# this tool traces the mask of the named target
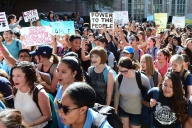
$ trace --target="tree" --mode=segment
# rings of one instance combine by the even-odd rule
[[[9,14],[13,6],[17,0],[0,0],[0,12],[6,12],[4,13]]]

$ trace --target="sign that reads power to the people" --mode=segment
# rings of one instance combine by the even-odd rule
[[[113,17],[113,13],[111,12],[91,12],[90,14],[91,28],[94,29],[100,29],[104,28],[105,25],[106,27],[107,28],[113,28],[114,26]]]

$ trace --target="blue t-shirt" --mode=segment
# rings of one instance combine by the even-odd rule
[[[6,60],[4,60],[0,62],[0,69],[5,70],[3,71],[7,72],[8,75],[10,75],[10,71],[11,69],[7,64],[5,61]]]
[[[13,39],[13,42],[10,44],[6,44],[6,41],[3,42],[4,46],[8,49],[9,53],[17,60],[18,60],[18,54],[19,52],[22,48],[22,42],[21,44],[20,40],[16,39]]]
[[[188,86],[192,86],[192,74],[188,74],[185,80],[184,75],[184,73],[181,77],[181,81],[183,86],[183,89],[185,90],[185,94],[186,98],[188,94],[187,88]]]
[[[62,90],[63,86],[59,85],[59,87],[58,87],[56,96],[54,100],[54,105],[56,113],[58,124],[59,128],[64,128],[64,124],[62,122],[60,117],[58,113],[59,111],[59,110],[58,106],[57,101],[62,99]]]
[[[2,101],[0,99],[0,111],[6,108],[6,107]]]

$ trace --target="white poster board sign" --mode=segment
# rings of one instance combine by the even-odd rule
[[[104,26],[107,28],[113,28],[114,26],[113,17],[113,13],[111,12],[91,12],[90,14],[91,28],[94,29],[100,29],[104,28]]]
[[[34,10],[28,10],[30,11],[23,12],[23,15],[25,22],[35,21],[39,19],[39,18],[38,14],[37,9],[32,9]]]
[[[1,32],[5,31],[10,30],[8,24],[7,19],[5,13],[6,12],[0,12],[0,32]]]
[[[174,24],[176,28],[179,27],[180,28],[184,28],[185,26],[185,16],[180,17],[176,16],[173,16],[172,20],[172,24]]]
[[[21,34],[22,37],[23,35],[23,42],[25,46],[34,46],[44,44],[48,44],[52,43],[52,38],[51,34],[52,32],[52,28],[48,26],[44,27],[46,26],[40,26],[36,27],[25,27],[21,28],[20,32]]]
[[[116,11],[112,14],[114,14],[113,18],[115,23],[116,23],[121,26],[123,26],[128,23],[129,19],[128,15],[128,11]]]

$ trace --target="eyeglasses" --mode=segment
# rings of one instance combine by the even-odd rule
[[[23,55],[25,56],[20,55],[19,58],[26,58],[30,56],[27,55]]]
[[[61,109],[61,107],[65,115],[66,115],[70,112],[76,109],[81,108],[79,107],[76,108],[70,109],[66,106],[62,106],[61,101],[62,100],[57,100],[58,108]]]
[[[122,74],[127,74],[128,72],[128,70],[120,71],[120,70],[118,71]]]
[[[135,39],[134,38],[130,38],[129,41],[134,41]]]

